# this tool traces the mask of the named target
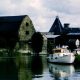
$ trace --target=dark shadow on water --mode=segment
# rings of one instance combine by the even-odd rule
[[[18,70],[15,63],[13,59],[6,59],[6,61],[0,61],[0,80],[18,80]]]
[[[43,71],[43,70],[42,57],[38,55],[36,56],[32,56],[31,65],[31,70],[33,77],[36,75],[42,75]],[[41,76],[36,76],[39,77]]]

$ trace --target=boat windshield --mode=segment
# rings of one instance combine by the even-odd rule
[[[60,49],[53,49],[53,52],[58,53],[62,52],[62,50]]]
[[[68,52],[70,51],[64,48],[60,48],[58,49],[53,49],[53,53],[61,53]]]

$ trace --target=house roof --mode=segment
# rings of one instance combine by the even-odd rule
[[[18,22],[22,20],[26,15],[22,15],[18,16],[0,16],[0,22]]]
[[[69,28],[69,33],[80,33],[80,28]]]
[[[1,32],[8,31],[17,31],[20,26],[21,21],[22,21],[25,16],[26,15],[21,15],[23,16],[1,16],[0,19],[0,32],[3,31]]]
[[[62,33],[67,33],[65,34],[69,33],[71,33],[67,35],[79,35],[80,33],[80,28],[72,28],[66,27],[68,28],[63,27],[60,21],[58,16],[57,16],[52,26],[49,31],[50,32],[54,32],[55,35],[60,35]]]
[[[50,32],[54,32],[54,34],[58,34],[57,35],[61,33],[63,30],[63,28],[58,16],[57,16],[52,26],[49,31]]]
[[[66,35],[80,35],[80,31],[79,33],[69,33]]]
[[[61,35],[45,35],[47,39],[48,38],[56,38],[60,36]]]

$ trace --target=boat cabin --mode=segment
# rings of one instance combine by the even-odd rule
[[[52,52],[55,53],[68,53],[70,51],[66,48],[55,48],[57,49],[53,49]]]

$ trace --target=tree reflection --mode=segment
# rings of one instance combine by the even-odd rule
[[[31,70],[33,77],[37,75],[37,77],[41,77],[39,76],[42,75],[43,71],[43,67],[42,60],[41,56],[32,56],[31,66]]]

